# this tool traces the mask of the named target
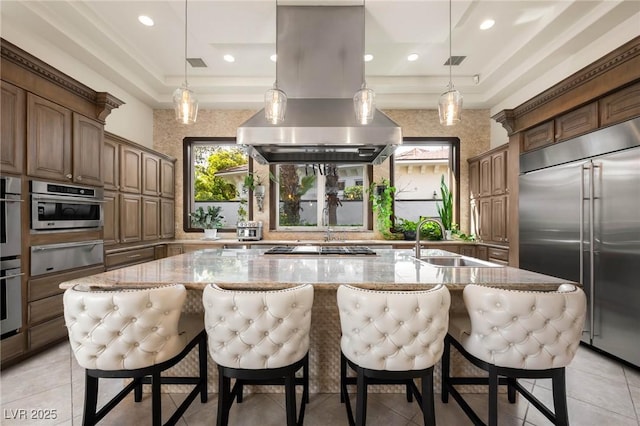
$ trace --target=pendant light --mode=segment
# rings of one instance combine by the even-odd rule
[[[278,87],[277,74],[278,36],[278,4],[276,0],[276,79],[272,88],[266,91],[265,96],[265,117],[267,121],[275,125],[284,121],[286,112],[287,100],[287,96],[285,92]]]
[[[187,0],[185,0],[185,35],[184,42],[185,46],[184,53],[184,68],[185,80],[182,86],[174,91],[173,96],[173,102],[176,120],[184,124],[192,124],[196,122],[198,110],[198,101],[193,91],[189,89],[187,78],[187,39],[188,17]]]
[[[440,96],[438,107],[440,122],[441,125],[450,126],[457,124],[461,119],[463,98],[459,91],[456,90],[452,82],[452,50],[451,45],[452,41],[451,6],[451,0],[449,0],[449,83],[447,87],[447,91]]]
[[[356,92],[353,98],[354,104],[354,108],[357,122],[363,125],[369,124],[373,119],[375,112],[375,92],[371,89],[367,87],[365,76],[365,66],[366,62],[363,56],[363,71],[362,80],[363,82],[360,90]],[[363,47],[363,53],[365,49],[366,0],[363,0],[363,12],[364,16],[363,23],[363,35],[362,39]]]

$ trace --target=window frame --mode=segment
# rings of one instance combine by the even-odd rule
[[[187,233],[204,233],[204,229],[192,227],[189,217],[189,212],[194,201],[192,164],[193,160],[193,149],[194,145],[206,144],[217,145],[237,145],[236,137],[185,137],[183,140],[183,231]],[[253,216],[253,202],[247,202],[248,208],[247,216],[248,220],[252,220]],[[253,158],[247,154],[248,160],[248,173],[252,173],[254,168]],[[235,232],[237,226],[230,226],[227,225],[218,231]],[[253,196],[253,191],[249,190],[248,196],[248,200],[251,201]]]
[[[457,137],[403,137],[403,142],[402,146],[442,145],[447,144],[450,146],[449,167],[453,175],[455,182],[455,191],[452,191],[454,196],[453,202],[454,212],[453,222],[460,224],[460,139]],[[390,185],[395,185],[395,154],[390,157],[389,166]],[[393,213],[392,218],[394,224],[396,219],[395,208],[395,195],[392,206]]]

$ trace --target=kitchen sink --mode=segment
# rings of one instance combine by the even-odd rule
[[[503,265],[496,264],[478,259],[462,256],[450,257],[439,256],[435,257],[421,257],[420,260],[424,262],[428,263],[437,267],[502,267]]]

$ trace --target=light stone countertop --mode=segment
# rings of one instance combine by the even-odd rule
[[[342,284],[351,284],[369,288],[386,289],[421,289],[442,283],[452,290],[462,290],[466,284],[473,283],[522,290],[551,290],[568,281],[536,273],[509,267],[438,267],[414,259],[412,250],[400,249],[376,249],[376,256],[263,255],[265,249],[231,249],[214,248],[200,250],[132,266],[62,283],[60,287],[64,289],[77,284],[86,284],[103,287],[144,287],[152,285],[181,283],[190,289],[202,289],[209,283],[215,283],[227,288],[248,289],[284,288],[304,283],[312,283],[316,289],[335,289]]]

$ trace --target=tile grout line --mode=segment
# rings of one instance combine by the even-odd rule
[[[637,424],[640,426],[640,420],[639,413],[640,407],[637,407],[631,392],[631,386],[629,382],[629,378],[627,374],[627,369],[623,367],[623,372],[625,379],[627,390],[629,394],[634,411],[636,419]]]

